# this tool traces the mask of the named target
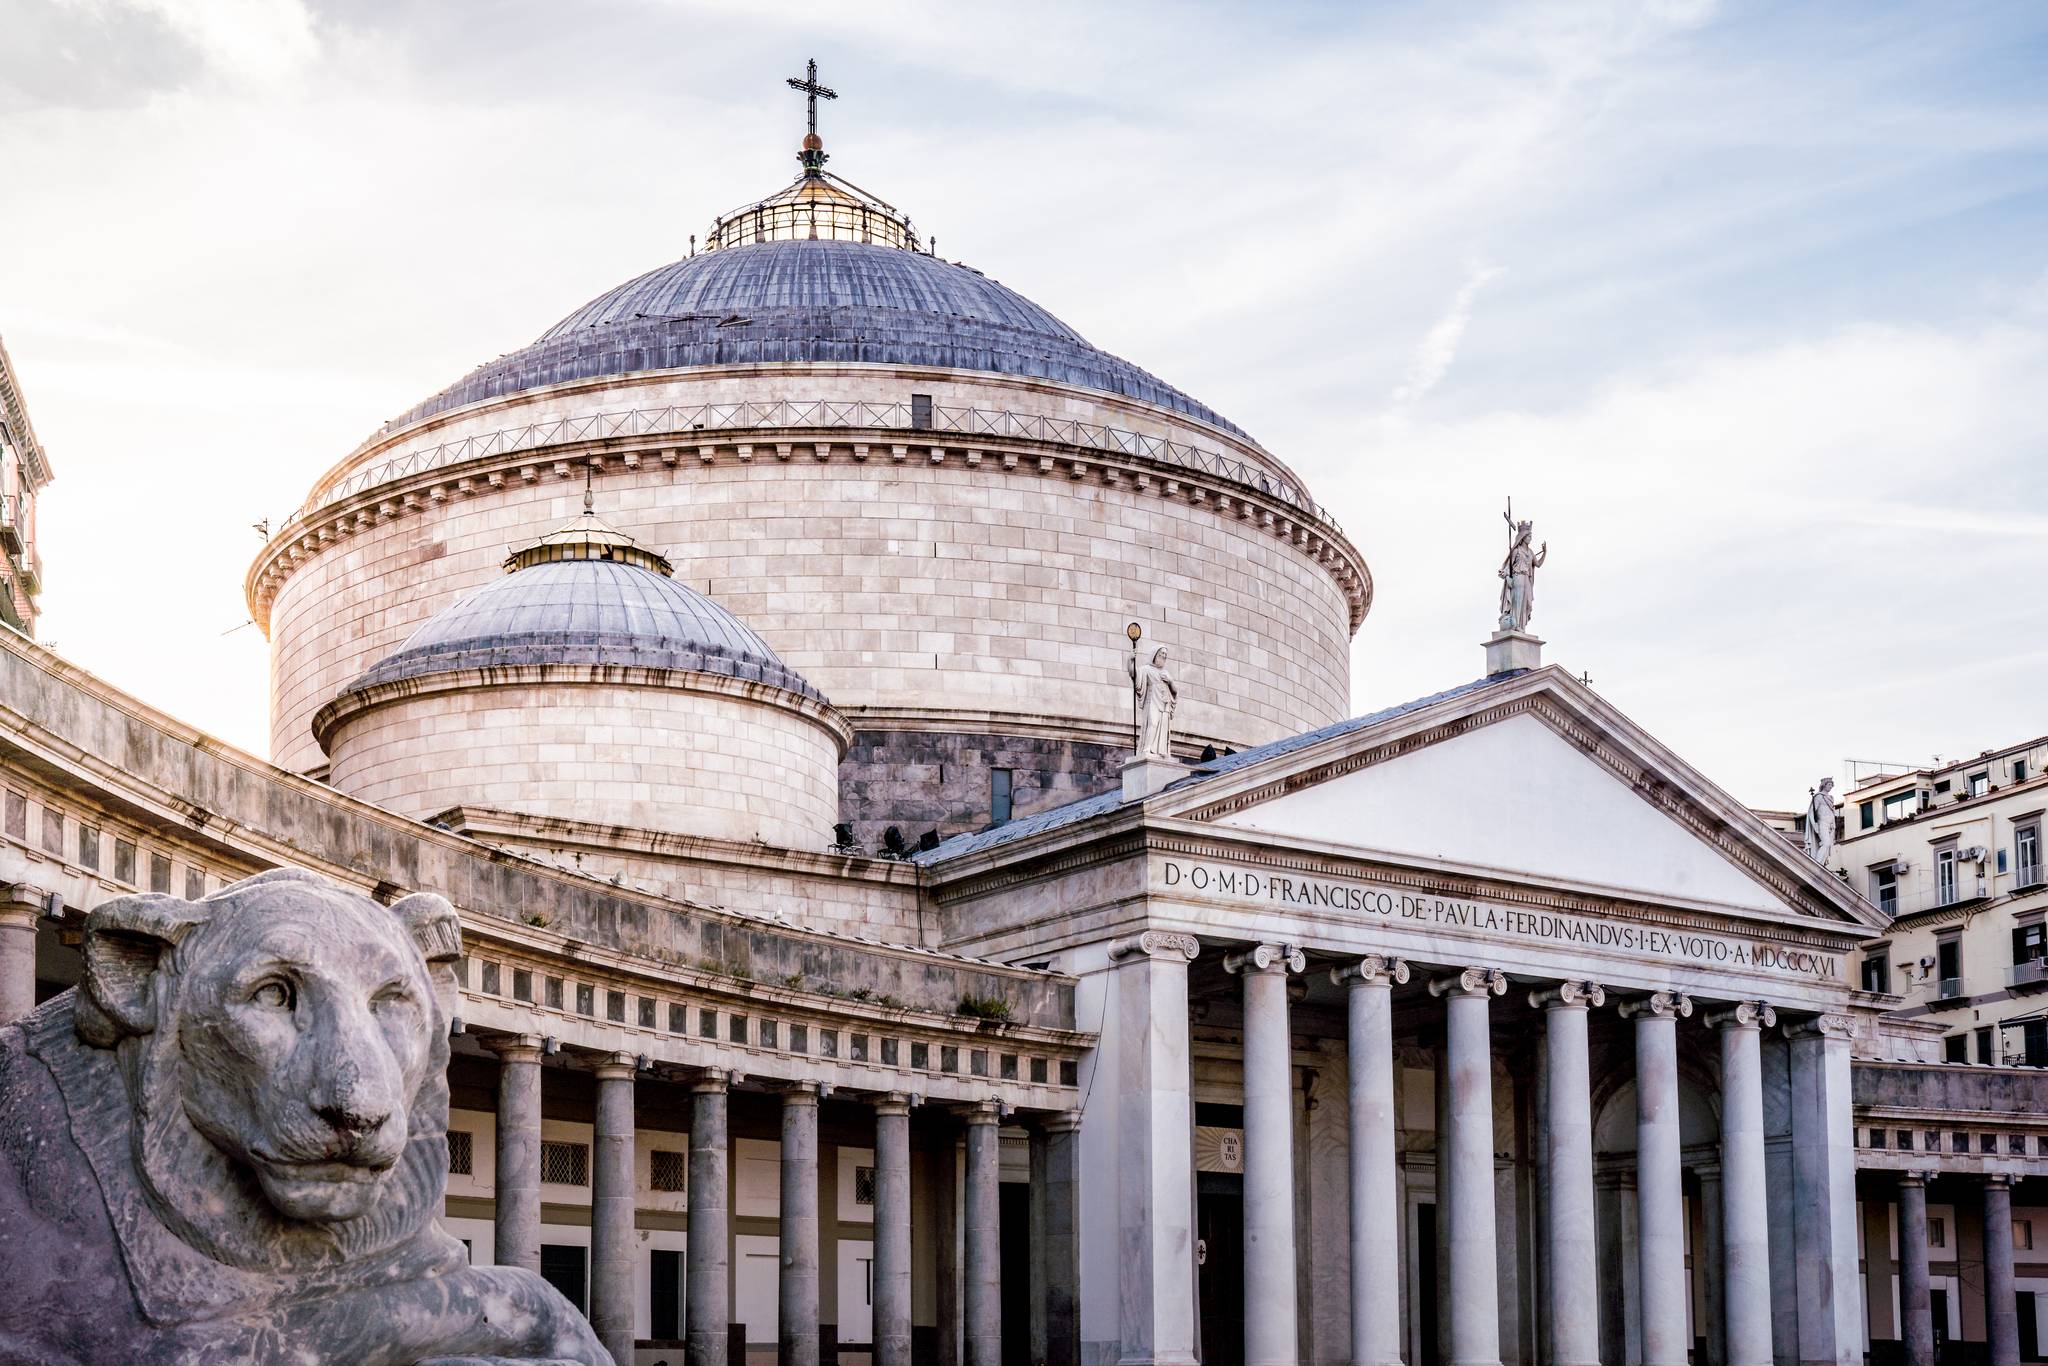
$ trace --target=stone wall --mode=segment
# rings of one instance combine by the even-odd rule
[[[913,845],[921,833],[935,828],[944,836],[982,828],[991,823],[993,770],[1008,769],[1012,775],[1012,818],[1021,817],[1119,787],[1121,767],[1131,747],[1040,737],[977,733],[953,734],[900,730],[858,731],[839,772],[841,817],[854,825],[857,841],[870,852],[882,849],[885,829],[894,824]]]
[[[307,723],[316,710],[456,595],[494,578],[509,545],[567,520],[580,504],[584,463],[598,456],[597,505],[609,522],[673,559],[678,577],[736,613],[844,711],[1004,713],[1075,722],[1077,736],[1128,723],[1123,624],[1135,619],[1175,652],[1185,733],[1242,747],[1328,723],[1349,710],[1349,635],[1363,608],[1338,581],[1342,565],[1363,574],[1353,551],[1287,519],[1300,511],[1230,496],[1226,481],[1143,469],[1141,460],[1076,462],[1052,448],[958,437],[897,431],[918,444],[854,449],[843,438],[819,461],[814,447],[737,446],[725,432],[707,464],[690,441],[608,442],[479,459],[472,470],[351,502],[346,521],[321,524],[308,545],[273,543],[251,581],[278,555],[297,561],[271,600],[256,599],[273,644],[273,756],[302,772],[320,763]],[[841,381],[851,395],[894,401],[934,380],[908,375]],[[590,412],[647,403],[657,397],[627,384],[577,397]],[[755,387],[762,394],[828,389],[828,377],[802,371]],[[544,395],[494,418],[503,427],[565,406]],[[1068,395],[1079,416],[1108,417],[1086,395]],[[1016,402],[1008,391],[981,401]]]
[[[739,685],[719,690],[570,681],[488,686],[481,675],[463,690],[435,689],[395,697],[343,720],[330,737],[330,781],[337,790],[403,815],[425,818],[453,806],[468,805],[812,850],[827,848],[838,813],[838,736],[815,715],[744,695]],[[584,666],[562,666],[535,674],[590,674]]]

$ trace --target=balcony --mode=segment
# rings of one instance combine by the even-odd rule
[[[1961,977],[1947,977],[1939,979],[1937,991],[1937,999],[1946,1000],[1958,998],[1963,995],[1963,986]]]
[[[30,596],[39,595],[42,585],[42,567],[39,553],[32,551],[21,562],[19,568],[19,580],[25,593]]]
[[[20,524],[20,500],[18,495],[0,495],[0,546],[9,556],[21,554],[24,544]]]
[[[2013,964],[2008,971],[2008,986],[2014,993],[2029,993],[2048,988],[2048,960],[2036,958]]]

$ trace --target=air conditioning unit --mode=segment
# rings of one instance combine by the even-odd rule
[[[1966,860],[1980,863],[1984,861],[1987,856],[1987,849],[1983,846],[1973,846],[1960,850],[1959,857]]]

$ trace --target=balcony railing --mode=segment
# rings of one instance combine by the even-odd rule
[[[1937,989],[1937,998],[1944,1000],[1953,999],[1959,997],[1963,994],[1963,986],[1961,977],[1940,978]]]
[[[382,483],[478,459],[579,442],[662,435],[690,437],[712,432],[769,429],[863,429],[925,433],[1024,440],[1149,459],[1229,480],[1296,508],[1336,530],[1336,520],[1294,484],[1263,469],[1210,450],[1161,437],[1077,420],[997,410],[932,406],[928,423],[921,404],[914,414],[911,403],[836,402],[825,400],[774,400],[625,410],[576,416],[491,432],[414,450],[362,469],[327,487],[278,526],[277,535],[311,511],[329,506]]]
[[[19,555],[24,543],[19,519],[20,501],[19,494],[0,495],[0,545],[8,555]]]
[[[2048,960],[2034,958],[2012,965],[2008,972],[2008,986],[2014,990],[2037,989],[2048,985]]]

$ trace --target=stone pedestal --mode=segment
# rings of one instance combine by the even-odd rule
[[[1487,672],[1489,676],[1520,670],[1531,670],[1541,667],[1541,651],[1544,641],[1526,631],[1503,630],[1498,632],[1485,642]]]
[[[634,1349],[635,1131],[634,1092],[635,1059],[621,1052],[598,1064],[592,1172],[590,1320],[601,1341],[617,1360],[631,1361]]]
[[[540,1265],[541,1038],[523,1034],[490,1041],[488,1046],[500,1057],[494,1196],[494,1263],[539,1272]]]
[[[1177,780],[1188,775],[1190,771],[1187,766],[1177,761],[1133,756],[1122,767],[1122,799],[1126,802],[1142,800]]]

